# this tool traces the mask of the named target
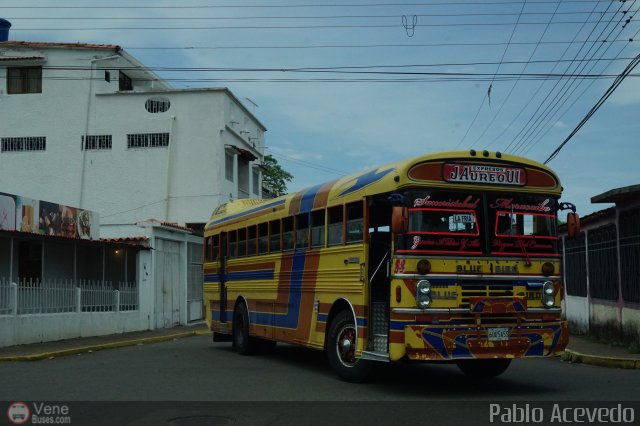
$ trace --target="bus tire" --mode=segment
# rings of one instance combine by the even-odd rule
[[[234,312],[233,323],[233,329],[232,333],[233,339],[233,346],[236,352],[242,355],[251,355],[255,353],[257,345],[255,339],[250,336],[249,329],[249,317],[246,305],[244,303],[240,303],[236,308]]]
[[[472,378],[484,379],[489,378],[496,377],[505,372],[511,363],[511,359],[507,358],[502,358],[500,359],[466,359],[457,361],[458,368],[466,375]]]
[[[349,382],[363,382],[368,378],[371,368],[371,362],[361,359],[355,357],[357,332],[357,328],[352,315],[349,311],[343,310],[332,320],[329,330],[327,343],[326,347],[328,360],[332,368],[342,380]]]

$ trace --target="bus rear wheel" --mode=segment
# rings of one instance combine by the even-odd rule
[[[365,360],[361,359],[355,357],[357,338],[357,328],[354,322],[353,316],[347,311],[341,311],[334,319],[330,325],[326,347],[328,360],[331,366],[341,379],[350,382],[362,382],[368,378],[371,368],[371,363]]]
[[[511,363],[511,359],[505,358],[500,359],[479,359],[461,360],[457,361],[457,365],[462,372],[469,377],[482,379],[483,378],[489,378],[496,377],[505,372]]]
[[[249,331],[249,317],[246,305],[244,303],[240,303],[235,309],[233,319],[233,346],[237,353],[244,355],[251,355],[256,352],[257,344],[254,338],[251,337]]]

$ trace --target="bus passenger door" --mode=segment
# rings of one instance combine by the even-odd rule
[[[389,311],[390,283],[388,273],[391,254],[391,233],[390,229],[391,217],[391,207],[385,196],[384,198],[373,198],[368,201],[368,250],[367,254],[370,316],[369,340],[368,351],[381,355],[388,353]]]
[[[220,252],[218,270],[220,286],[220,292],[219,296],[220,304],[220,323],[227,323],[226,313],[227,305],[227,293],[226,289],[227,273],[227,260],[228,234],[224,232],[220,234]]]

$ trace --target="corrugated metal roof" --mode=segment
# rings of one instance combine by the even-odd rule
[[[13,41],[8,41],[0,42],[0,46],[9,45],[15,46],[34,47],[54,47],[73,48],[94,49],[98,49],[113,50],[120,51],[122,48],[118,45],[99,44],[77,43],[66,43],[44,42],[16,41]]]

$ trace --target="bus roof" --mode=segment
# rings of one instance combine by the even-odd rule
[[[365,196],[381,193],[386,193],[412,186],[425,185],[438,188],[525,192],[551,194],[559,196],[561,192],[560,181],[552,170],[540,163],[521,157],[495,152],[477,152],[472,150],[447,152],[426,155],[369,169],[332,181],[324,183],[273,199],[242,199],[228,202],[215,209],[205,229],[228,225],[238,221],[256,218],[263,220],[265,214],[274,213],[288,215],[303,213],[322,208],[347,203],[361,199]]]

